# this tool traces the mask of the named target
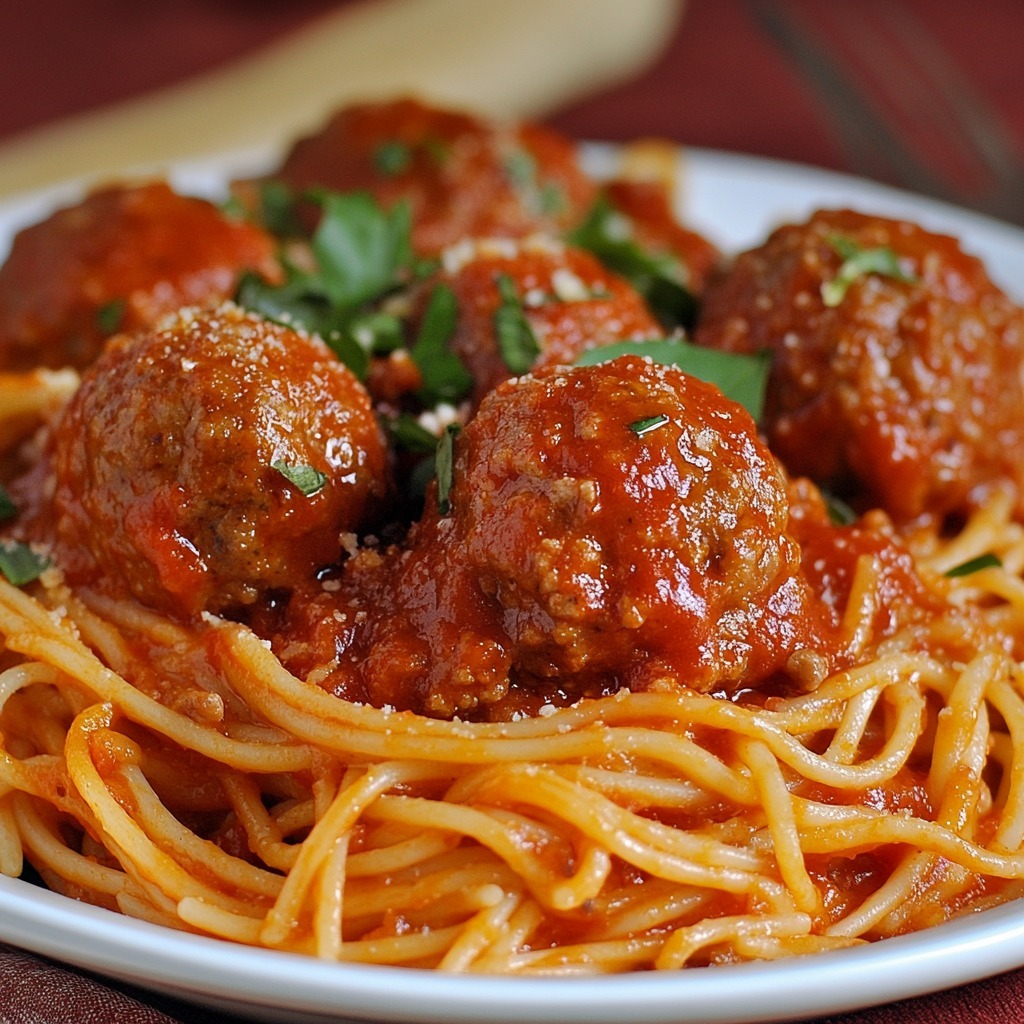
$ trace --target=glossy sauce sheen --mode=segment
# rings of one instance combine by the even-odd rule
[[[23,370],[35,367],[89,366],[107,338],[117,332],[146,326],[183,306],[211,304],[232,296],[242,270],[250,269],[274,279],[278,273],[275,241],[258,227],[231,219],[205,200],[177,195],[163,182],[134,186],[113,186],[95,191],[83,201],[18,234],[0,276],[0,370]]]
[[[856,556],[881,548],[898,566],[884,579],[893,617],[917,588],[908,560],[897,557],[895,541],[867,530],[849,530],[846,546],[809,545],[813,558],[803,565],[797,535],[835,538],[826,517],[791,525],[789,499],[783,477],[745,412],[714,389],[680,372],[631,356],[591,368],[547,370],[497,387],[457,439],[448,509],[442,514],[432,489],[422,518],[403,545],[381,553],[367,551],[350,562],[335,595],[314,594],[293,603],[291,621],[274,640],[282,657],[302,673],[333,663],[320,682],[340,695],[447,717],[453,713],[498,716],[626,687],[638,690],[679,687],[731,691],[772,680],[800,650],[832,648],[829,665],[842,663],[834,640]],[[644,432],[641,425],[660,416],[665,422]]]
[[[181,615],[250,605],[263,593],[288,586],[337,556],[339,532],[361,528],[390,492],[389,456],[363,388],[320,342],[226,306],[208,314],[185,314],[159,329],[119,337],[107,349],[72,401],[54,439],[54,466],[57,482],[53,511],[58,552],[73,582],[121,581],[140,601]],[[325,474],[324,487],[306,496],[273,465],[279,462],[292,467],[309,466]]]
[[[1024,472],[1024,380],[1021,369],[1024,346],[1024,314],[991,283],[980,261],[964,253],[954,239],[927,232],[915,225],[847,211],[822,211],[805,224],[780,227],[763,245],[744,254],[708,288],[695,340],[704,345],[736,352],[773,351],[773,365],[764,424],[770,445],[792,473],[807,476],[905,521],[925,513],[962,512],[976,503],[981,492],[1008,482],[1019,492]],[[821,286],[836,279],[843,261],[831,240],[838,237],[866,249],[888,248],[900,262],[909,281],[873,273],[855,279],[838,305],[825,306]]]

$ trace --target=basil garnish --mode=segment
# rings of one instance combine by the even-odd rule
[[[522,374],[530,371],[540,352],[540,346],[528,320],[512,279],[507,274],[499,274],[496,280],[501,302],[493,318],[500,353],[507,368],[514,374]]]
[[[271,467],[283,476],[307,497],[311,497],[318,493],[328,482],[328,476],[308,464],[291,464],[279,459],[271,463]]]
[[[850,238],[833,234],[828,237],[828,242],[843,261],[835,277],[821,285],[821,294],[824,304],[828,307],[838,306],[844,298],[850,286],[859,279],[871,274],[885,276],[903,283],[916,283],[917,278],[904,272],[894,251],[887,247],[863,248]]]
[[[743,406],[756,421],[762,415],[771,357],[767,351],[751,355],[724,352],[695,345],[682,339],[667,339],[636,342],[626,341],[587,350],[576,359],[576,366],[595,365],[625,355],[647,356],[657,362],[677,366],[685,372],[718,387],[727,398]]]
[[[695,298],[685,285],[685,269],[675,256],[665,253],[655,253],[640,246],[631,236],[632,228],[628,219],[614,209],[607,196],[601,196],[583,222],[567,234],[566,241],[571,245],[588,250],[605,266],[625,278],[642,294],[655,317],[669,330],[679,327],[691,329],[695,321],[697,306]]]

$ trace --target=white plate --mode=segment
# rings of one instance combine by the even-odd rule
[[[748,1024],[836,1013],[930,992],[987,977],[1024,964],[1024,908],[1017,902],[923,932],[853,949],[761,964],[583,979],[547,979],[451,976],[407,969],[329,964],[298,956],[248,948],[160,928],[77,903],[22,882],[0,877],[0,939],[81,967],[256,1020],[316,1022],[348,1020],[440,1024]],[[1018,298],[1024,298],[1024,231],[946,205],[845,176],[767,160],[690,150],[682,158],[683,207],[690,222],[728,251],[756,244],[780,221],[805,218],[814,208],[843,206],[916,220],[926,227],[958,236],[966,249],[985,259],[993,278]],[[267,154],[246,154],[175,169],[177,187],[216,195],[227,176],[262,164]],[[0,204],[0,251],[5,251],[11,232],[79,193],[79,184]],[[614,148],[594,146],[587,160],[596,173],[614,161]]]

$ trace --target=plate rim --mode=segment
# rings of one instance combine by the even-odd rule
[[[204,1005],[216,1002],[236,1012],[286,1012],[297,1020],[329,1020],[344,1009],[344,1019],[409,1024],[588,1024],[628,1020],[632,1024],[750,1024],[840,1013],[936,992],[993,976],[1024,964],[1024,905],[1018,900],[916,932],[850,948],[768,961],[658,972],[561,978],[448,974],[404,967],[328,962],[300,954],[244,946],[221,939],[179,931],[72,900],[21,880],[0,876],[0,940],[102,975]]]

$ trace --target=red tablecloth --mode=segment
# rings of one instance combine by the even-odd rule
[[[948,199],[1024,225],[1024,66],[1019,53],[1024,34],[1024,5],[1018,0],[988,0],[983,4],[937,0],[689,0],[686,18],[654,67],[636,80],[551,113],[549,122],[575,136],[615,140],[662,135],[684,143],[763,155],[844,170]],[[296,0],[287,4],[248,0],[90,0],[34,0],[0,5],[0,139],[60,117],[177,81],[252,50],[333,7],[331,0]],[[226,1022],[228,1018],[116,986],[0,945],[0,1024],[55,1024],[59,1022]],[[1014,972],[975,985],[834,1019],[831,1024],[1003,1024],[1024,1021],[1024,972]]]
[[[844,170],[951,200],[1024,224],[1024,68],[1018,52],[1024,33],[1024,5],[1018,0],[986,0],[982,5],[950,0],[691,0],[679,29],[656,64],[638,79],[552,112],[549,122],[577,137],[619,140],[654,134],[689,144],[763,155]],[[250,52],[338,6],[338,0],[165,0],[156,4],[130,0],[37,0],[0,5],[0,140],[51,120],[182,80]]]

